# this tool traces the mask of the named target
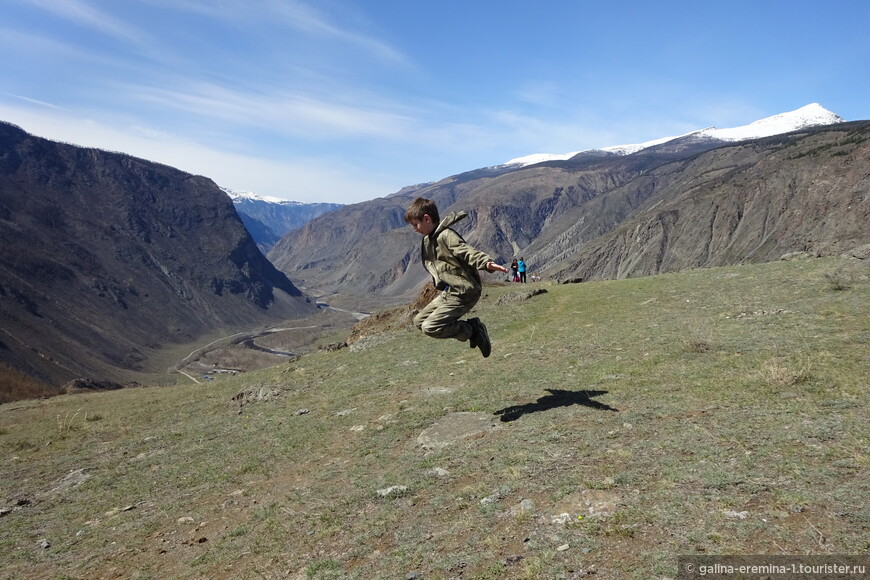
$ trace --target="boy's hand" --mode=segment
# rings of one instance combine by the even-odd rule
[[[508,270],[509,269],[494,262],[487,262],[486,269],[491,272],[497,271],[501,271],[506,273],[510,271]]]

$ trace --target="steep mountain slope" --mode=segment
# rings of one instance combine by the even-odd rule
[[[249,232],[263,253],[267,253],[281,237],[289,231],[300,227],[315,217],[339,208],[342,204],[330,203],[305,203],[264,196],[249,192],[239,192],[225,188],[221,188],[230,196],[239,215]]]
[[[625,146],[616,151],[592,150],[573,155],[570,159],[532,164],[517,163],[473,171],[411,188],[385,198],[343,208],[290,233],[270,251],[269,258],[291,278],[320,293],[373,294],[384,296],[410,296],[426,276],[417,259],[418,236],[401,221],[405,208],[417,195],[436,200],[443,214],[460,208],[471,216],[457,228],[469,242],[504,261],[521,254],[533,270],[556,279],[628,277],[709,265],[771,260],[794,250],[825,254],[841,252],[868,241],[866,190],[868,186],[867,123],[843,123],[832,114],[821,118],[835,123],[755,140],[739,140],[740,135],[764,133],[784,128],[780,115],[754,127],[701,131],[632,148]],[[790,116],[795,127],[816,122],[802,114]],[[631,243],[633,232],[649,232]],[[664,251],[653,246],[663,243],[672,250]],[[672,227],[677,211],[680,227]]]
[[[601,279],[648,275],[691,268],[776,260],[788,252],[805,252],[811,255],[838,255],[870,242],[870,122],[845,124],[720,148],[687,160],[663,166],[629,184],[627,190],[651,189],[644,205],[615,229],[580,246],[536,243],[531,251],[541,248],[540,256],[552,255],[550,275],[558,279]],[[568,227],[564,234],[571,239],[576,231]]]
[[[413,290],[420,281],[420,277],[412,277],[409,282],[404,275],[419,244],[418,235],[406,227],[403,218],[409,195],[399,195],[357,204],[348,205],[310,221],[303,227],[288,233],[268,254],[276,267],[286,272],[293,272],[294,281],[310,294],[321,295],[330,294],[340,288],[342,293],[361,294],[387,289],[384,294],[400,294]]]
[[[229,198],[210,180],[122,154],[80,148],[33,137],[13,125],[0,124],[0,360],[53,385],[81,376],[123,381],[154,368],[150,359],[166,344],[189,342],[207,333],[249,327],[310,314],[315,310],[301,292],[263,257],[242,224]]]

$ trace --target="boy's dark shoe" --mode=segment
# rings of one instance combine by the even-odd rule
[[[486,327],[482,321],[478,318],[472,318],[467,321],[472,325],[473,333],[470,339],[470,346],[473,348],[479,348],[484,358],[490,357],[491,351],[491,344]]]

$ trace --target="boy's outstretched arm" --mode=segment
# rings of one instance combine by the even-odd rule
[[[506,273],[510,271],[508,270],[509,269],[494,262],[488,262],[486,266],[486,270],[492,272],[497,271],[501,271]]]

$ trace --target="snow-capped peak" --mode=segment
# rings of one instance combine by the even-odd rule
[[[219,187],[235,202],[244,201],[257,201],[287,205],[301,204],[301,202],[290,201],[270,196],[261,195],[253,192],[243,191],[238,191],[223,187]]]
[[[845,122],[843,118],[825,109],[819,103],[812,103],[796,110],[768,117],[740,127],[720,129],[712,127],[677,136],[666,137],[637,144],[610,146],[586,151],[593,151],[597,150],[620,155],[629,155],[650,147],[691,135],[725,141],[739,141],[767,137],[815,126],[821,126]],[[584,151],[576,151],[564,154],[534,154],[513,159],[505,163],[504,166],[525,166],[547,161],[566,160]]]
[[[834,124],[844,122],[843,118],[825,109],[817,102],[792,111],[765,118],[741,127],[721,129],[713,128],[702,130],[701,135],[727,141],[737,141],[771,136],[798,130],[809,127]]]

